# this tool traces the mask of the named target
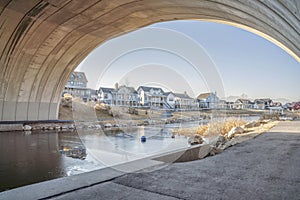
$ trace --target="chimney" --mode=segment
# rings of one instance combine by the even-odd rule
[[[118,83],[115,83],[115,90],[118,90],[119,88]]]

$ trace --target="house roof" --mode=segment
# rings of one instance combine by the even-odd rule
[[[70,81],[78,81],[85,82],[87,83],[88,81],[86,76],[84,72],[75,71],[73,72],[72,73],[69,78]]]
[[[133,88],[135,87],[130,87],[123,85],[119,87],[118,90],[123,89],[121,88],[126,88],[127,89],[132,93],[137,93],[137,91]]]
[[[237,99],[236,102],[238,102],[238,101],[242,103],[243,104],[253,104],[253,102],[252,102],[248,99]]]
[[[99,91],[102,90],[102,92],[109,93],[110,91],[110,93],[115,91],[115,89],[113,88],[108,88],[100,87]]]
[[[170,94],[175,94],[172,92],[165,92],[164,94],[167,96]]]
[[[197,97],[197,99],[205,99],[213,93],[201,93],[203,94],[199,94]]]
[[[191,97],[186,94],[178,93],[174,93],[175,96],[180,98],[183,99],[193,99]]]
[[[164,94],[164,91],[160,88],[154,87],[140,86],[138,89],[139,91],[140,87],[143,91],[148,92],[152,89],[155,90],[161,90]]]
[[[255,99],[254,102],[257,103],[264,103],[269,102],[269,103],[273,101],[269,98],[264,98],[262,99]]]

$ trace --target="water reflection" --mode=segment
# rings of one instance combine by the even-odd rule
[[[59,177],[64,176],[64,172],[61,165],[61,158],[58,147],[58,133],[47,134],[49,133],[41,134],[26,134],[22,132],[15,133],[9,132],[2,132],[0,135],[0,167],[0,190],[2,191],[6,189],[12,188],[37,182],[52,179]]]
[[[188,145],[185,137],[173,139],[172,140],[170,130],[167,128],[161,131],[161,127],[134,127],[134,128],[118,130],[104,130],[106,131],[95,130],[78,132],[74,131],[64,131],[60,132],[52,131],[28,132],[0,132],[0,191],[47,180],[54,179],[59,177],[68,176],[122,163],[144,157],[153,154],[172,149]],[[147,136],[147,142],[143,144],[139,141],[142,135]]]

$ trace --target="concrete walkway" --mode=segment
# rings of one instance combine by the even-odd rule
[[[65,193],[54,196],[47,199],[138,199],[245,199],[270,199],[274,200],[279,199],[300,200],[300,122],[281,122],[267,133],[262,134],[251,140],[236,145],[227,149],[221,154],[201,160],[183,163],[175,163],[160,169],[148,172],[121,174],[119,176],[88,187],[83,187]],[[9,199],[9,195],[2,195],[3,199]]]

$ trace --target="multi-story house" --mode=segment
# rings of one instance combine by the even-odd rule
[[[255,104],[248,99],[237,99],[234,104],[234,108],[237,109],[252,109],[254,105]]]
[[[199,95],[198,94],[197,100],[199,104],[199,107],[203,109],[214,109],[218,108],[219,100],[219,99],[216,94],[217,93],[208,92],[210,93],[203,93]]]
[[[88,80],[87,79],[84,72],[80,72],[74,71],[70,76],[64,89],[63,94],[68,93],[73,97],[77,97],[82,99],[82,100],[86,102],[92,100],[97,100],[97,95],[96,90],[88,88],[87,87]]]
[[[100,102],[110,105],[113,105],[114,101],[113,97],[114,95],[114,88],[110,88],[100,87],[98,91],[98,97]]]
[[[254,102],[253,108],[255,109],[259,109],[263,110],[268,108],[272,106],[273,106],[273,101],[269,98],[266,98],[262,99],[255,99]]]
[[[147,106],[157,108],[164,108],[164,105],[166,101],[167,97],[164,92],[161,88],[153,87],[140,86],[137,90],[139,101],[139,105],[143,106]]]
[[[198,106],[198,104],[196,100],[192,98],[188,95],[187,94],[185,91],[182,95],[182,93],[174,93],[175,97],[174,100],[175,98],[175,104],[174,108],[177,109],[182,109],[189,110],[196,109]]]
[[[99,90],[98,95],[99,93],[99,100],[104,103],[109,105],[122,106],[137,106],[138,102],[138,96],[137,92],[133,87],[129,87],[125,86],[124,85],[119,87],[117,83],[115,86],[115,88],[108,88],[100,87]]]
[[[136,90],[132,87],[128,87],[123,85],[124,86],[117,87],[115,88],[114,97],[114,105],[127,106],[137,106],[138,102],[138,94]]]

